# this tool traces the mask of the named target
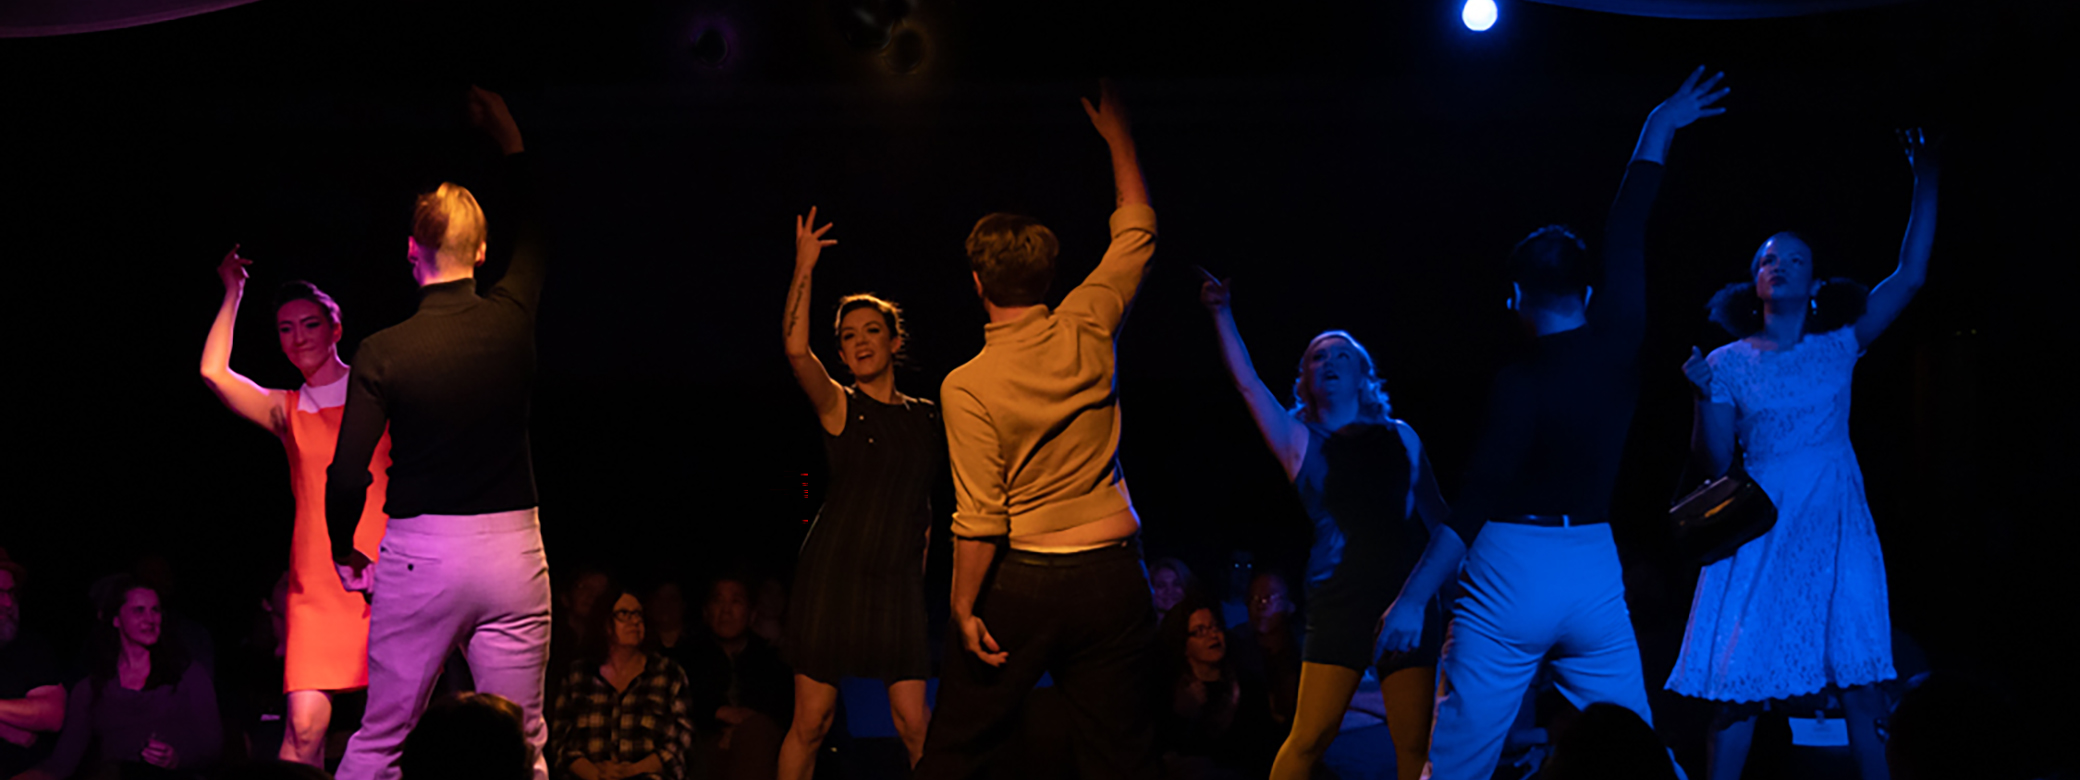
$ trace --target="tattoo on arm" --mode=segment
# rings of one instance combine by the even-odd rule
[[[791,338],[797,322],[801,314],[801,308],[804,304],[809,286],[809,279],[805,276],[797,280],[790,294],[783,331],[783,338]]]

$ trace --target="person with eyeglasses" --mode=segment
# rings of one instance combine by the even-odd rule
[[[686,673],[680,665],[659,653],[642,649],[646,631],[642,603],[632,591],[611,587],[600,597],[591,613],[596,624],[587,631],[579,659],[573,662],[552,708],[549,762],[559,776],[590,780],[623,780],[627,778],[685,779],[686,763],[693,746],[694,732]]]
[[[1259,677],[1241,672],[1230,652],[1226,633],[1220,625],[1218,604],[1200,594],[1190,594],[1163,618],[1158,630],[1158,650],[1169,697],[1159,732],[1166,777],[1196,779],[1264,777],[1281,741],[1273,728],[1269,698]]]

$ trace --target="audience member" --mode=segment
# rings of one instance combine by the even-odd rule
[[[1227,653],[1240,673],[1264,682],[1271,719],[1282,728],[1290,726],[1298,701],[1302,643],[1293,617],[1298,611],[1285,576],[1265,568],[1251,577],[1246,587],[1247,620],[1229,631]]]
[[[247,758],[270,759],[278,756],[284,739],[288,705],[284,682],[287,636],[288,592],[291,586],[291,574],[284,570],[273,584],[267,596],[259,601],[260,611],[251,630],[227,660],[227,671],[220,678],[220,705],[231,728],[237,731],[228,750]]]
[[[681,780],[685,777],[685,759],[694,737],[687,696],[687,677],[679,665],[660,654],[645,650],[644,604],[632,593],[620,588],[608,588],[591,611],[593,622],[579,656],[569,669],[550,716],[552,770],[580,780],[622,780],[626,778]]]
[[[1158,632],[1158,658],[1169,696],[1159,735],[1167,774],[1173,778],[1199,779],[1261,777],[1267,773],[1280,743],[1270,738],[1269,699],[1258,680],[1241,677],[1226,650],[1226,635],[1220,625],[1217,603],[1196,594],[1178,603],[1163,620]]]
[[[767,577],[760,585],[757,592],[752,631],[764,639],[776,649],[784,649],[788,643],[784,628],[790,601],[787,585],[777,577]]]
[[[1553,755],[1541,776],[1559,780],[1675,780],[1677,774],[1665,748],[1650,725],[1631,709],[1614,703],[1596,703],[1583,710],[1557,738]]]
[[[200,665],[214,678],[216,653],[214,640],[208,628],[190,617],[184,609],[186,604],[176,571],[170,559],[164,554],[153,552],[142,555],[133,565],[131,574],[140,583],[153,589],[162,599],[162,633],[180,640],[191,661]]]
[[[39,635],[22,629],[17,592],[27,579],[26,569],[13,561],[0,548],[0,778],[13,777],[46,759],[65,719],[66,699],[61,670],[54,653]]]
[[[762,780],[776,776],[780,740],[790,725],[793,700],[792,673],[767,639],[750,630],[755,617],[747,578],[725,577],[717,580],[708,591],[703,614],[706,631],[703,636],[687,639],[689,698],[699,732],[693,769],[695,777],[728,780],[755,778]]]
[[[673,652],[680,647],[685,636],[686,607],[683,590],[678,582],[667,580],[650,589],[648,598],[643,600],[645,636],[643,648],[673,658]]]
[[[523,712],[517,704],[496,694],[466,693],[442,697],[432,702],[404,741],[398,763],[401,780],[528,780],[533,777],[535,757],[523,730]]]
[[[123,576],[109,583],[90,651],[90,676],[73,687],[67,704],[64,727],[49,758],[25,775],[36,780],[112,776],[125,772],[155,774],[126,764],[145,764],[168,773],[187,775],[207,768],[218,759],[222,738],[217,703],[209,673],[186,657],[187,648],[178,639],[161,639],[163,620],[158,591],[136,579]]]
[[[1149,562],[1148,567],[1151,595],[1159,621],[1183,599],[1200,591],[1198,580],[1184,563],[1174,558],[1165,557]]]

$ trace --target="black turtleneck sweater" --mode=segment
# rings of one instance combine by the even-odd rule
[[[525,153],[506,158],[505,166],[519,224],[509,269],[497,284],[480,297],[474,278],[422,286],[417,312],[402,323],[368,336],[355,353],[335,457],[327,472],[326,513],[335,560],[343,560],[353,552],[353,534],[367,499],[372,455],[387,426],[392,444],[385,512],[392,517],[483,514],[531,508],[537,504],[528,433],[533,385],[537,369],[535,326],[547,251],[531,214],[531,190]]]
[[[1487,519],[1498,516],[1565,514],[1606,518],[1638,392],[1638,355],[1645,327],[1645,237],[1648,220],[1662,177],[1663,165],[1638,160],[1630,164],[1607,218],[1600,276],[1583,327],[1539,337],[1533,347],[1499,372],[1493,386],[1483,435],[1472,458],[1448,524],[1470,548]]]

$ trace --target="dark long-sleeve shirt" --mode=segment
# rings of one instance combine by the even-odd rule
[[[1448,524],[1469,547],[1489,517],[1566,514],[1588,517],[1605,517],[1638,393],[1638,355],[1645,324],[1644,244],[1647,221],[1664,171],[1660,163],[1633,161],[1608,215],[1602,253],[1603,269],[1583,327],[1539,337],[1526,353],[1503,368],[1494,381],[1485,426]]]
[[[392,517],[483,514],[532,508],[536,503],[528,430],[536,363],[535,325],[545,268],[546,248],[532,217],[530,183],[524,154],[507,157],[505,164],[519,225],[508,272],[487,294],[479,296],[474,278],[422,286],[418,311],[404,322],[369,336],[356,351],[334,459],[327,472],[326,514],[336,560],[351,554],[353,533],[367,499],[372,454],[387,425],[392,446],[385,512]]]
[[[148,740],[155,737],[173,748],[179,770],[191,772],[209,769],[219,757],[223,742],[215,692],[208,672],[198,664],[189,665],[177,683],[132,691],[113,680],[83,679],[69,692],[65,723],[50,757],[39,768],[58,778],[99,774],[108,763],[139,762]]]

